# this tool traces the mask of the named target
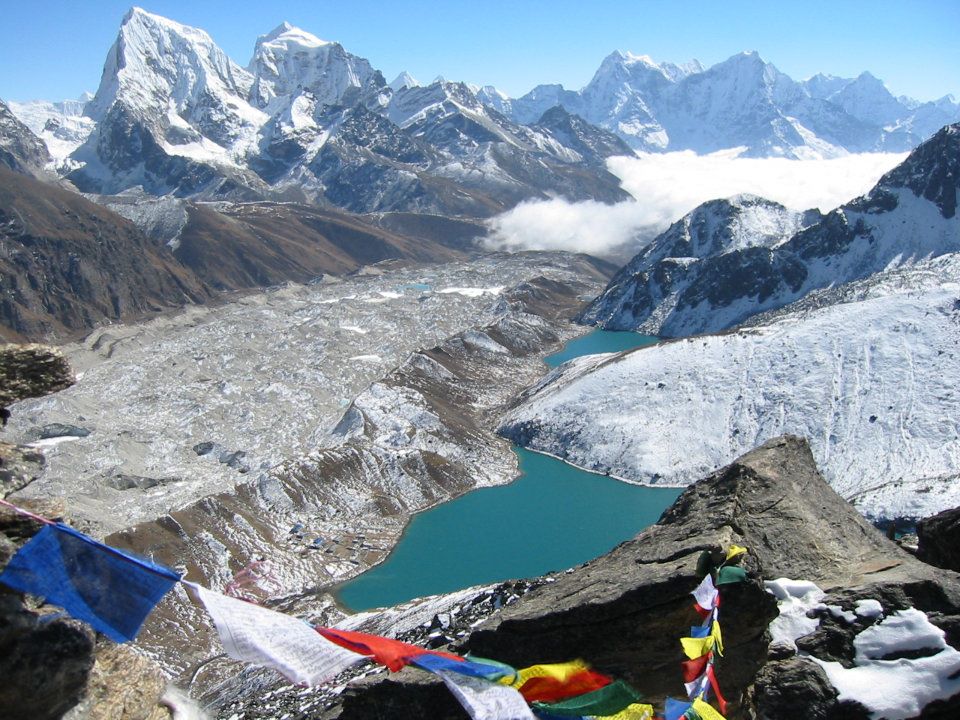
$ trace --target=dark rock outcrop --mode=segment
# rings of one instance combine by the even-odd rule
[[[559,104],[546,111],[532,127],[555,139],[561,144],[579,153],[588,164],[602,165],[607,158],[615,156],[634,156],[633,150],[616,134],[589,123],[578,115],[569,113]]]
[[[770,718],[791,718],[801,707],[805,718],[826,718],[836,704],[838,692],[830,683],[824,671],[816,664],[795,657],[767,663],[758,674],[748,694],[748,702],[755,709],[757,717]]]
[[[32,344],[26,345],[7,344],[0,346],[0,408],[5,408],[16,401],[48,394],[69,387],[74,381],[72,373],[66,360],[59,350],[48,346]]]
[[[955,508],[921,520],[917,525],[917,534],[919,542],[917,552],[918,557],[925,562],[940,567],[960,572],[960,508]]]

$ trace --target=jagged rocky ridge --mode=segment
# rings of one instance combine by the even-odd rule
[[[627,264],[580,317],[580,321],[615,330],[634,330],[669,337],[719,331],[744,322],[753,315],[789,304],[815,290],[864,278],[896,265],[907,265],[942,254],[960,251],[960,222],[956,215],[957,192],[960,187],[960,124],[945,127],[911,153],[904,162],[882,177],[869,193],[818,218],[816,213],[794,214],[765,201],[744,198],[706,203],[673,225]]]
[[[11,170],[32,175],[42,174],[44,168],[50,161],[50,155],[43,141],[36,137],[27,126],[17,119],[6,104],[0,101],[0,165],[4,165]]]
[[[960,645],[960,576],[925,565],[885,539],[823,481],[804,440],[790,436],[774,439],[690,487],[656,524],[606,555],[567,572],[541,578],[530,588],[479,588],[362,616],[348,625],[379,633],[394,624],[400,637],[461,652],[468,651],[521,666],[581,657],[601,671],[629,681],[658,706],[666,696],[683,697],[678,638],[695,619],[689,593],[698,583],[697,562],[703,550],[718,552],[734,543],[748,546],[749,583],[724,589],[722,624],[726,649],[717,666],[718,679],[731,706],[728,718],[794,717],[800,707],[806,716],[833,720],[871,717],[864,705],[839,695],[814,659],[829,661],[853,652],[852,639],[880,618],[854,615],[858,601],[875,600],[886,617],[911,607],[925,613],[932,623],[944,631],[950,648]],[[246,695],[234,684],[219,716],[237,713],[260,720],[276,718],[463,718],[467,716],[439,680],[411,668],[389,676],[360,669],[361,679],[304,692],[253,673]],[[797,641],[800,651],[771,643],[768,625],[778,614],[776,603],[760,581],[786,577],[815,582],[826,591],[806,637]],[[931,702],[921,717],[950,717],[960,706],[960,696]],[[483,599],[507,591],[510,602],[500,611],[488,607]],[[473,607],[491,615],[480,625]],[[931,648],[914,654],[921,657],[937,651]]]

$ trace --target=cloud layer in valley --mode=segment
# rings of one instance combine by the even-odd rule
[[[902,161],[906,154],[862,154],[824,160],[792,160],[777,158],[744,158],[736,156],[736,151],[727,151],[701,156],[689,151],[610,158],[607,168],[620,178],[623,187],[635,200],[612,205],[592,201],[573,203],[560,199],[526,202],[490,221],[489,247],[502,250],[567,250],[614,257],[631,253],[686,213],[705,201],[745,193],[760,195],[798,210],[817,208],[828,211],[868,191],[882,175]]]

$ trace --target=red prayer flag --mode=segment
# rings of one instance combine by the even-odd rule
[[[692,682],[701,676],[706,668],[712,653],[709,653],[698,658],[681,662],[684,682],[688,683]]]
[[[547,676],[532,677],[519,688],[520,693],[529,704],[535,701],[544,702],[555,702],[597,690],[608,685],[612,682],[612,678],[588,669],[584,669],[573,674],[565,680]]]
[[[693,606],[695,610],[698,614],[704,620],[710,616],[713,611],[704,608],[695,602]]]
[[[431,650],[384,637],[353,631],[333,629],[318,626],[314,629],[323,636],[335,643],[349,650],[371,657],[377,662],[384,665],[394,672],[398,671],[408,664],[410,658],[422,655],[437,655],[461,662],[465,659],[453,654]]]
[[[720,691],[719,685],[715,675],[713,666],[711,664],[707,669],[708,678],[716,699],[721,714],[726,716],[727,712],[727,703]]]

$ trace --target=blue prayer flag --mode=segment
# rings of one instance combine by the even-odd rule
[[[438,670],[449,671],[464,675],[494,680],[511,674],[503,668],[467,660],[459,661],[440,655],[430,654],[424,654],[409,658],[410,662],[425,670],[436,673]]]
[[[711,631],[711,624],[700,626],[692,626],[690,630],[690,637],[697,638],[704,638],[710,635]]]
[[[61,607],[73,617],[86,623],[116,642],[124,642],[134,639],[146,617],[165,594],[181,578],[175,572],[102,544],[64,524],[46,526],[16,553],[0,576],[0,582],[18,591],[44,597],[47,602]]]
[[[664,714],[666,720],[680,720],[688,709],[692,706],[692,702],[683,701],[679,701],[673,698],[666,698]]]

